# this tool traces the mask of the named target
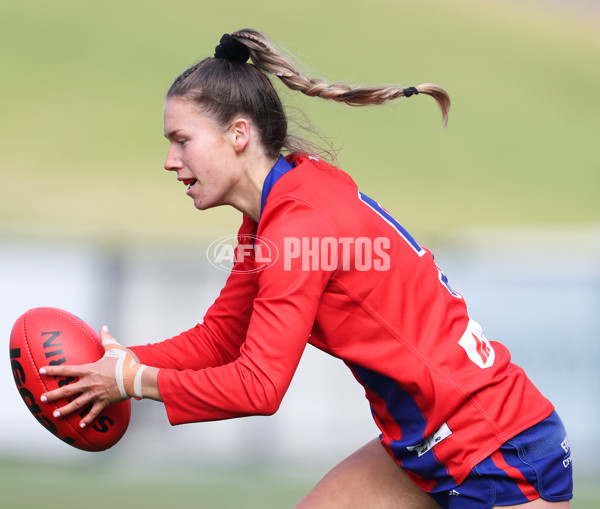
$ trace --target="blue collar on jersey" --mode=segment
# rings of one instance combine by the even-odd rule
[[[280,178],[294,167],[294,165],[289,163],[284,157],[283,155],[280,155],[279,159],[272,168],[266,178],[263,185],[261,201],[261,215],[262,217],[262,212],[265,206],[266,200],[272,188],[279,178]]]

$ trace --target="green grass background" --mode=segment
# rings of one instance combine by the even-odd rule
[[[10,237],[49,236],[120,245],[141,238],[155,243],[202,242],[236,230],[240,214],[224,209],[196,213],[181,184],[161,168],[167,145],[162,136],[162,104],[165,91],[177,74],[200,58],[211,54],[221,35],[246,26],[262,29],[298,59],[300,68],[310,75],[358,84],[394,83],[406,86],[432,81],[446,87],[453,101],[448,128],[443,130],[436,105],[429,97],[419,96],[383,107],[351,108],[281,90],[292,114],[298,107],[339,149],[338,164],[354,176],[363,191],[379,200],[418,237],[446,241],[465,228],[521,227],[560,228],[597,227],[599,219],[600,161],[599,127],[600,53],[599,10],[580,9],[577,1],[561,9],[557,2],[472,0],[383,0],[332,2],[309,0],[302,2],[256,0],[252,2],[144,1],[11,0],[0,3],[0,234]],[[317,478],[295,478],[293,466],[275,472],[261,469],[242,470],[176,469],[156,465],[135,471],[99,462],[69,465],[6,458],[0,465],[1,506],[10,508],[131,507],[189,507],[290,507]],[[585,479],[573,507],[583,509],[600,505]]]

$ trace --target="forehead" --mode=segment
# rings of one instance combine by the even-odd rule
[[[173,131],[197,128],[201,128],[214,127],[212,120],[205,114],[197,104],[192,101],[178,97],[172,97],[165,100],[164,108],[164,133],[166,137]]]

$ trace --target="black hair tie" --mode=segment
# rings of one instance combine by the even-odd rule
[[[220,40],[219,44],[215,49],[215,58],[229,60],[227,61],[243,63],[248,61],[250,55],[247,47],[235,37],[229,34],[224,34]]]
[[[409,87],[403,89],[403,95],[408,98],[410,96],[419,94],[419,92],[416,87]]]

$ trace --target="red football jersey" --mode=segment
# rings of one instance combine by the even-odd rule
[[[428,491],[439,491],[459,484],[471,469],[508,439],[550,415],[554,406],[536,390],[521,368],[511,363],[509,351],[500,343],[487,340],[480,326],[470,318],[464,299],[452,289],[430,251],[420,246],[384,208],[360,192],[348,174],[314,157],[294,156],[291,166],[282,157],[265,181],[262,211],[258,224],[245,216],[239,232],[236,263],[219,297],[198,326],[164,342],[132,348],[143,363],[161,368],[157,379],[171,424],[223,419],[276,412],[290,383],[307,342],[343,360],[364,388],[385,447],[418,485]],[[277,256],[265,257],[258,249],[263,241],[276,248]]]

